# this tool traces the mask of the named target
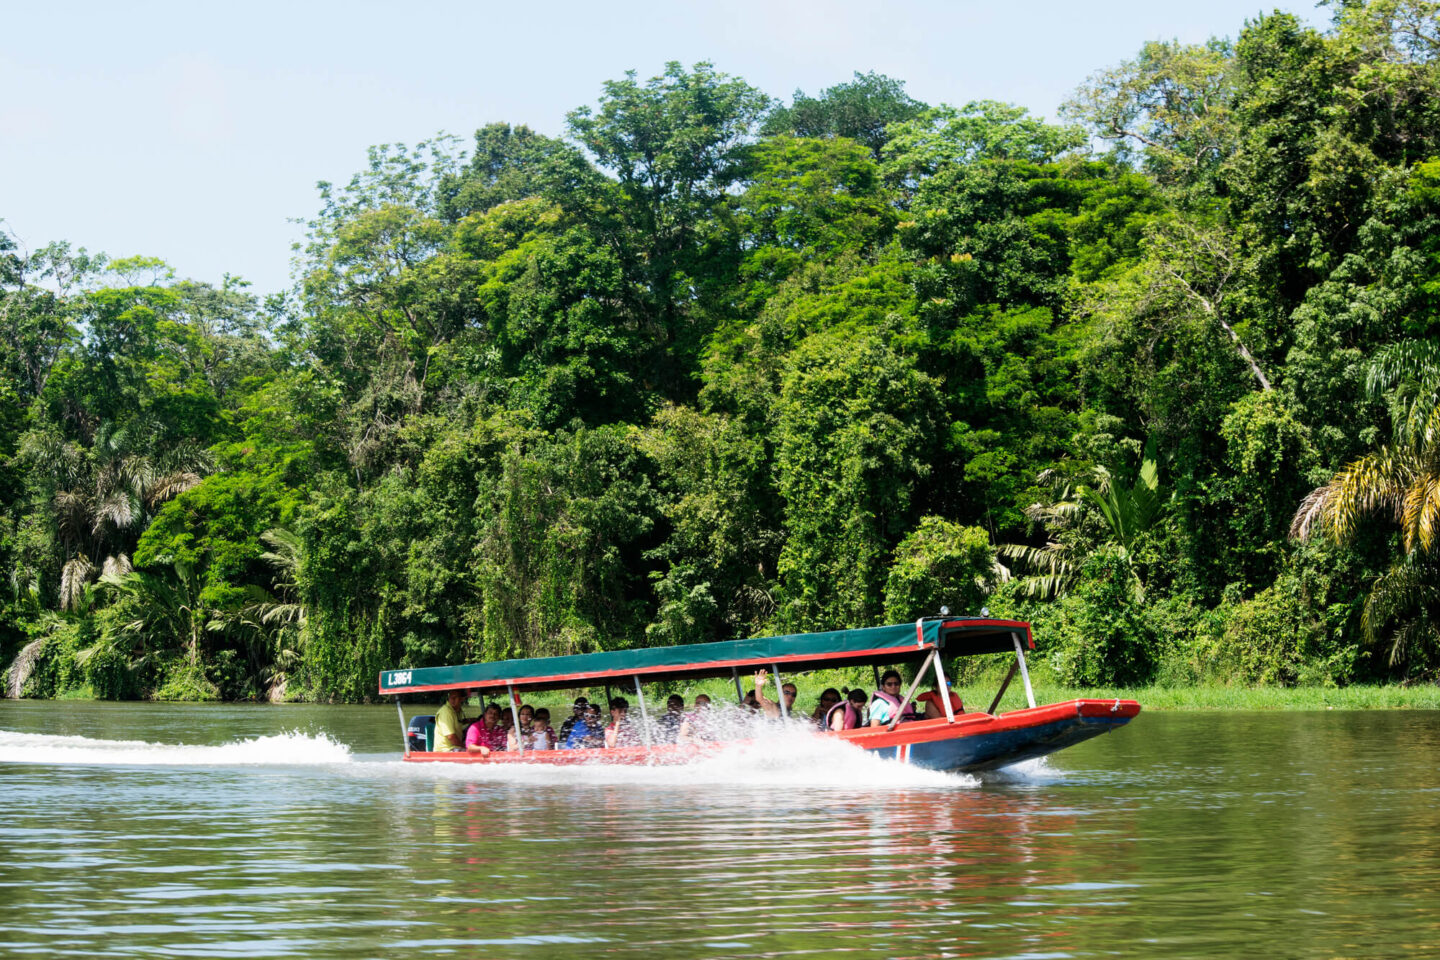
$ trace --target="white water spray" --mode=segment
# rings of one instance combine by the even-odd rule
[[[350,748],[324,735],[312,736],[297,732],[264,736],[218,745],[185,745],[153,743],[144,741],[95,739],[86,737],[20,733],[0,730],[0,763],[67,765],[204,766],[302,766],[351,762]]]

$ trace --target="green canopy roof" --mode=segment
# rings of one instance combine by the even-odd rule
[[[893,664],[923,657],[930,649],[942,649],[949,655],[963,655],[1013,650],[1015,639],[1033,649],[1028,623],[972,618],[926,619],[910,624],[662,647],[429,668],[405,668],[381,671],[378,691],[383,695],[460,688],[504,688],[507,684],[524,690],[582,687],[616,678],[641,677],[647,681],[728,676],[733,672],[784,664],[786,673],[860,664]]]

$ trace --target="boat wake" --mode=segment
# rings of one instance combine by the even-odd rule
[[[297,732],[264,736],[218,745],[180,745],[131,740],[107,740],[76,736],[60,736],[0,731],[0,763],[68,765],[197,766],[302,766],[351,762],[351,748],[324,735],[313,736]]]

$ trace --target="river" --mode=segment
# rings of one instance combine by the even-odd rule
[[[950,776],[914,770],[796,735],[687,768],[508,771],[401,763],[394,707],[224,706],[0,701],[0,956],[305,958],[704,957],[1437,957],[1440,947],[1440,712],[1143,713],[1127,727],[1002,776]]]

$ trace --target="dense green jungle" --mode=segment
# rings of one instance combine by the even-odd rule
[[[382,668],[594,651],[907,621],[941,609],[1028,618],[1037,626],[1037,681],[1061,686],[1434,684],[1440,671],[1440,3],[1415,0],[1341,1],[1322,30],[1277,11],[1203,45],[1155,42],[1084,80],[1053,122],[1001,101],[930,105],[908,96],[903,80],[868,72],[781,101],[708,63],[667,65],[652,79],[628,72],[569,114],[560,139],[505,122],[417,144],[377,146],[349,183],[322,183],[286,292],[261,298],[232,275],[218,285],[179,278],[157,257],[112,258],[61,240],[32,251],[0,232],[0,661],[7,696],[364,701]]]

